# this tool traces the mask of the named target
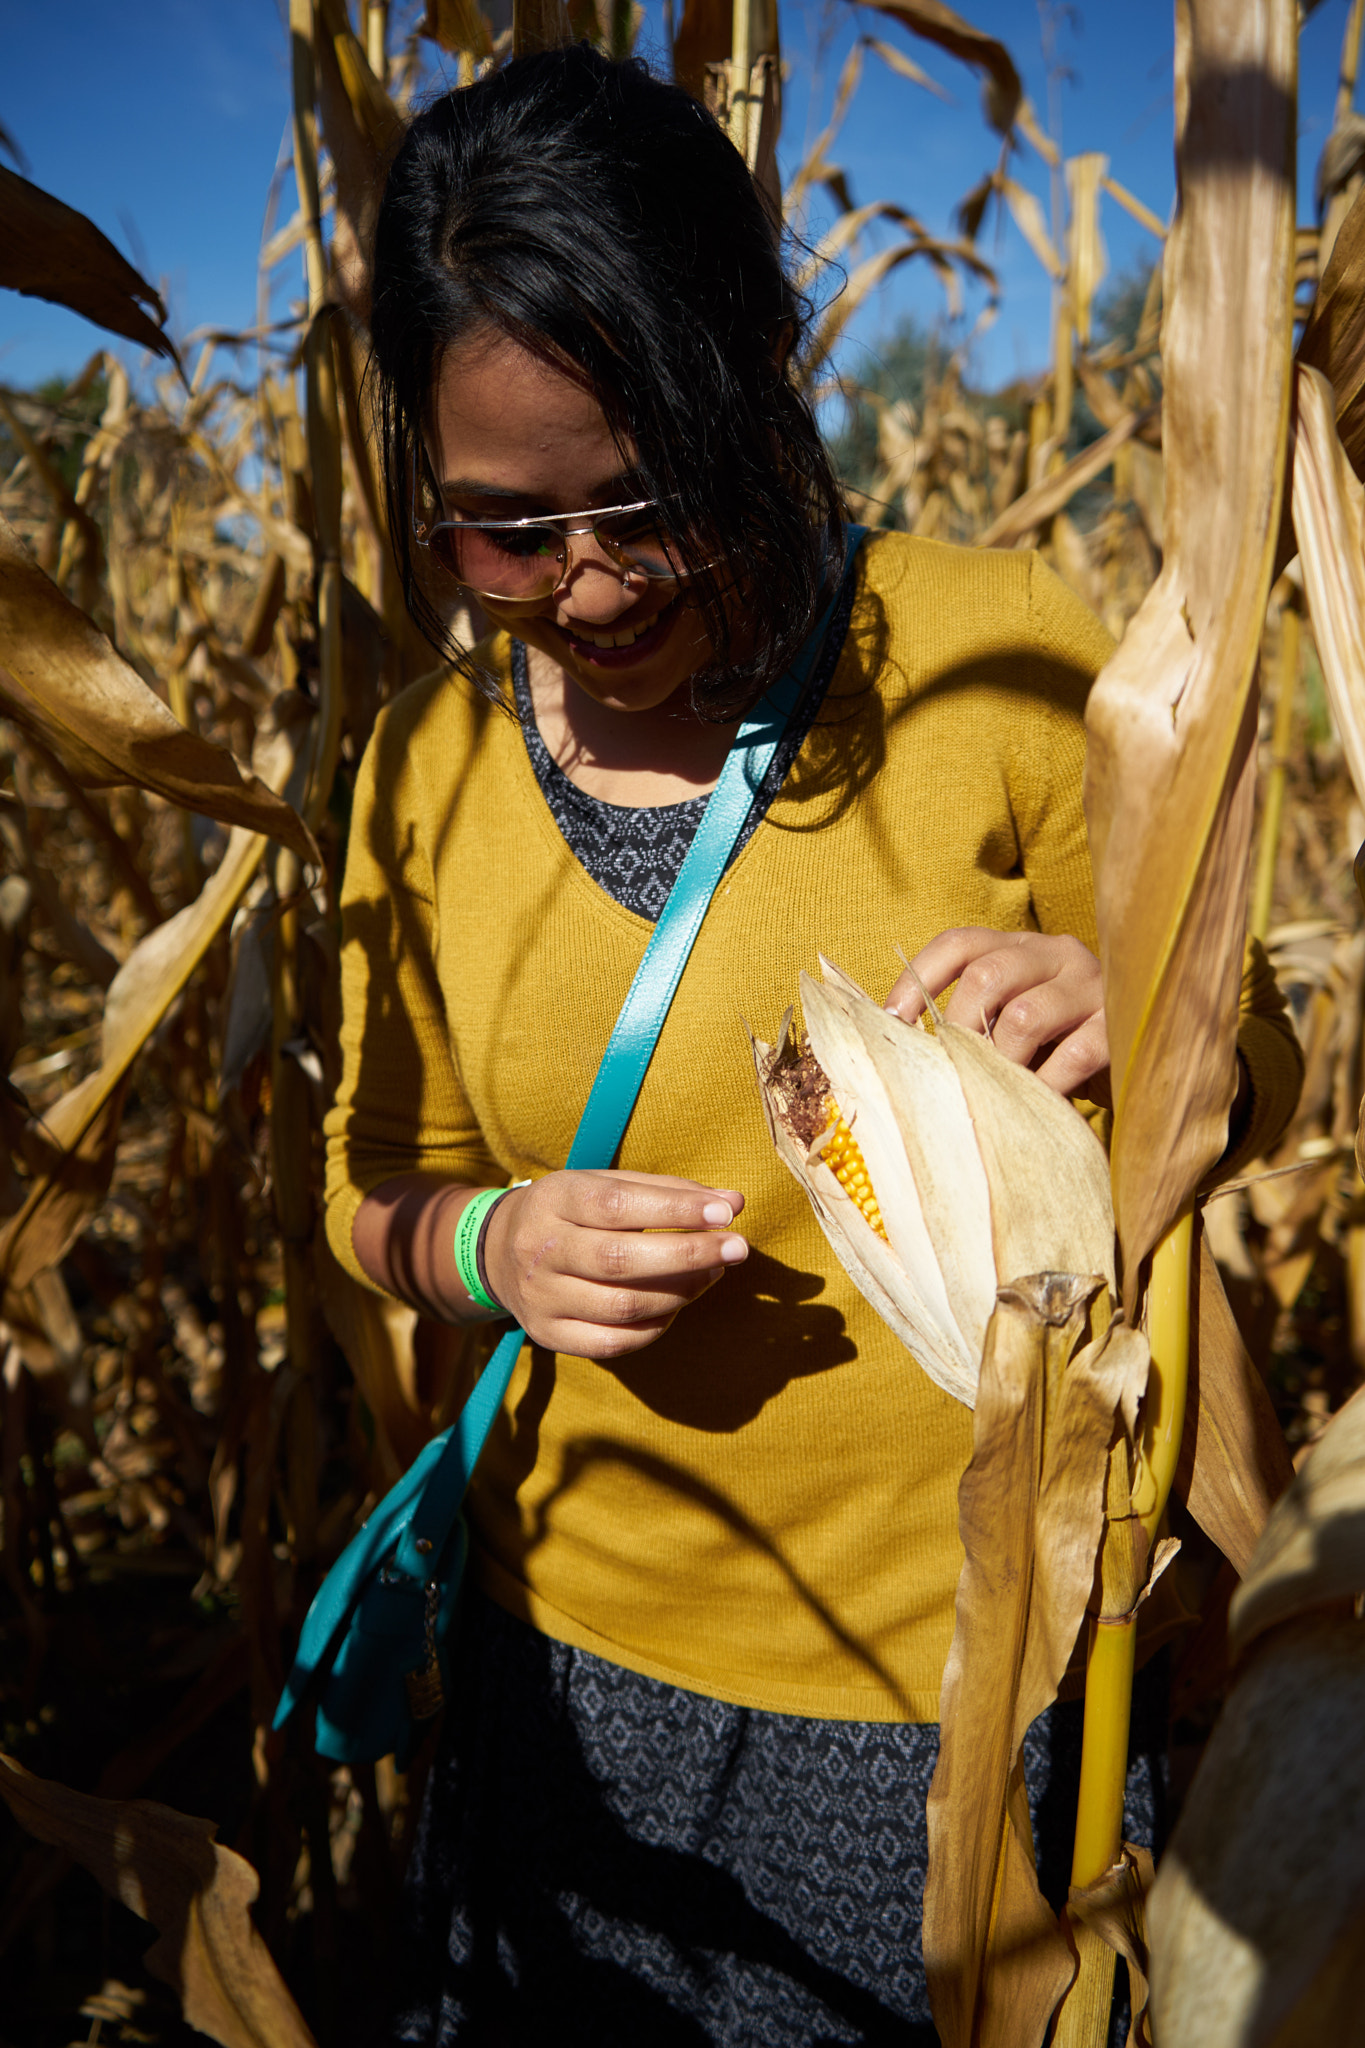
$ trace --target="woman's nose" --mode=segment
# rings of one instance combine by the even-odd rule
[[[566,560],[563,574],[554,594],[556,604],[584,623],[608,625],[628,611],[637,602],[638,592],[628,572],[605,553],[591,532],[566,535]]]

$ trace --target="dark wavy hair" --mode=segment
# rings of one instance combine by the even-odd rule
[[[552,364],[582,373],[645,494],[659,499],[709,632],[715,658],[692,684],[698,711],[717,720],[741,715],[783,670],[811,628],[838,543],[841,497],[812,410],[791,376],[813,311],[784,271],[780,224],[719,124],[683,90],[655,79],[639,61],[612,62],[585,44],[518,59],[433,103],[414,120],[389,176],[376,233],[371,365],[382,439],[388,517],[409,610],[432,643],[487,689],[493,685],[453,642],[414,565],[410,491],[441,351],[480,327],[496,327]],[[739,578],[751,651],[737,662],[724,590]]]

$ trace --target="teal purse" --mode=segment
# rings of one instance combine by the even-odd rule
[[[322,1756],[350,1764],[394,1754],[401,1769],[450,1689],[449,1638],[468,1552],[468,1532],[462,1510],[468,1484],[502,1403],[526,1338],[516,1326],[503,1335],[455,1424],[428,1444],[377,1507],[326,1576],[309,1609],[273,1724],[281,1729],[308,1696],[316,1697],[315,1747]],[[671,1002],[714,892],[820,650],[837,601],[837,594],[780,685],[740,729],[621,1009],[565,1163],[570,1170],[609,1167],[616,1156]],[[865,529],[847,528],[846,575]]]

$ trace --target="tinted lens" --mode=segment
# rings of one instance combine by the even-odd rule
[[[623,562],[653,578],[676,578],[680,573],[680,565],[670,557],[667,538],[654,507],[641,511],[609,514],[595,522],[594,533],[603,549]]]
[[[501,531],[472,524],[443,524],[432,533],[431,548],[454,577],[476,592],[513,601],[535,599],[553,590],[560,578],[563,554],[561,539],[551,527],[532,527]]]

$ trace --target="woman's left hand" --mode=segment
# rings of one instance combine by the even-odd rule
[[[1006,934],[978,926],[946,930],[922,949],[912,964],[931,996],[957,981],[944,1015],[948,1021],[991,1036],[996,1049],[1014,1062],[1030,1067],[1059,1094],[1110,1103],[1108,1047],[1100,963],[1077,938],[1029,932]],[[913,1022],[926,1008],[912,975],[907,972],[897,980],[884,1007]]]

